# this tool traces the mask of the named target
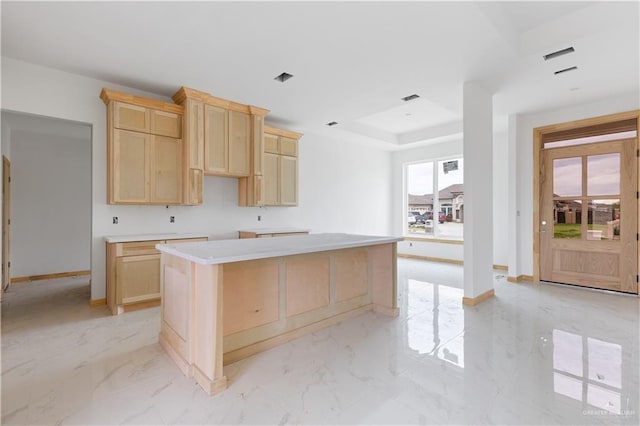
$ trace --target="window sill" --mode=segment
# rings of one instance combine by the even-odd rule
[[[403,237],[405,241],[424,242],[436,243],[451,244],[463,245],[464,241],[460,239],[452,239],[438,238],[426,236],[422,237],[423,236],[417,236],[413,235],[409,236],[405,235]]]

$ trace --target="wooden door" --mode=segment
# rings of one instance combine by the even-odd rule
[[[121,304],[134,303],[147,300],[160,298],[160,254],[147,255],[123,257],[116,258],[116,303]]]
[[[151,169],[151,202],[165,204],[177,204],[181,203],[182,195],[182,140],[160,136],[151,136],[151,159],[150,163]]]
[[[230,175],[237,176],[248,176],[250,171],[249,164],[250,132],[250,115],[248,114],[236,111],[229,111],[229,118],[228,163],[228,171]]]
[[[7,290],[10,282],[10,233],[11,223],[10,219],[11,215],[11,194],[10,190],[11,186],[10,171],[10,161],[3,155],[3,183],[2,194],[3,198],[2,211],[2,290],[0,290],[0,300],[1,300],[3,292]]]
[[[118,203],[144,203],[150,201],[149,186],[150,175],[149,160],[149,148],[151,135],[143,133],[122,130],[114,129],[113,148],[113,202]]]
[[[279,205],[279,171],[280,155],[269,153],[265,153],[263,159],[263,197],[264,205]]]
[[[297,157],[281,156],[280,159],[280,205],[297,205],[297,195],[298,191],[297,184]]]
[[[637,293],[637,223],[638,219],[636,149],[635,138],[615,141],[547,149],[542,151],[540,178],[541,193],[540,208],[540,280],[633,293]]]
[[[226,174],[228,169],[228,163],[227,142],[228,138],[227,117],[227,111],[226,109],[210,105],[204,105],[204,151],[205,155],[204,168],[205,173],[216,174]]]

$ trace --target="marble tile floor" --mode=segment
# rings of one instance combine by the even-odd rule
[[[639,341],[640,298],[549,285],[508,283],[498,274],[495,279],[496,297],[475,307],[462,307],[462,267],[407,259],[398,260],[400,316],[394,319],[371,312],[225,367],[230,386],[225,392],[209,398],[193,380],[185,378],[157,343],[159,307],[112,317],[105,307],[90,308],[87,278],[73,278],[13,285],[2,303],[1,424],[76,424],[446,424],[640,424]]]

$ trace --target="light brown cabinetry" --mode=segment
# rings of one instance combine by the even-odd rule
[[[298,139],[301,135],[296,133],[273,128],[265,126],[264,145],[264,205],[281,206],[296,206],[298,202]]]
[[[183,107],[176,105],[125,94],[104,88],[100,96],[107,106],[107,200],[109,204],[182,204],[183,184],[183,162],[182,127]]]
[[[230,110],[214,105],[204,104],[204,130],[205,174],[228,176],[246,176],[250,175],[249,163],[250,159],[249,152],[251,139],[250,128],[250,115],[242,112]]]
[[[183,239],[140,241],[113,243],[107,243],[107,304],[113,315],[142,307],[157,306],[160,302],[160,252],[155,248],[156,244],[187,242],[207,241],[207,237]]]
[[[269,127],[260,122],[263,135],[261,151],[256,150],[260,147],[253,146],[254,158],[254,165],[258,160],[262,165],[262,174],[253,171],[253,175],[239,181],[239,206],[296,206],[298,202],[298,141],[302,134],[290,131]],[[262,158],[257,160],[258,155]]]

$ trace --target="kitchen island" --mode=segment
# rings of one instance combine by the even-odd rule
[[[210,395],[225,390],[227,382],[222,366],[371,310],[392,316],[397,316],[396,244],[402,238],[339,234],[312,234],[291,236],[284,238],[223,240],[196,243],[160,244],[156,247],[161,251],[161,289],[162,295],[160,344],[188,377],[193,377]]]

